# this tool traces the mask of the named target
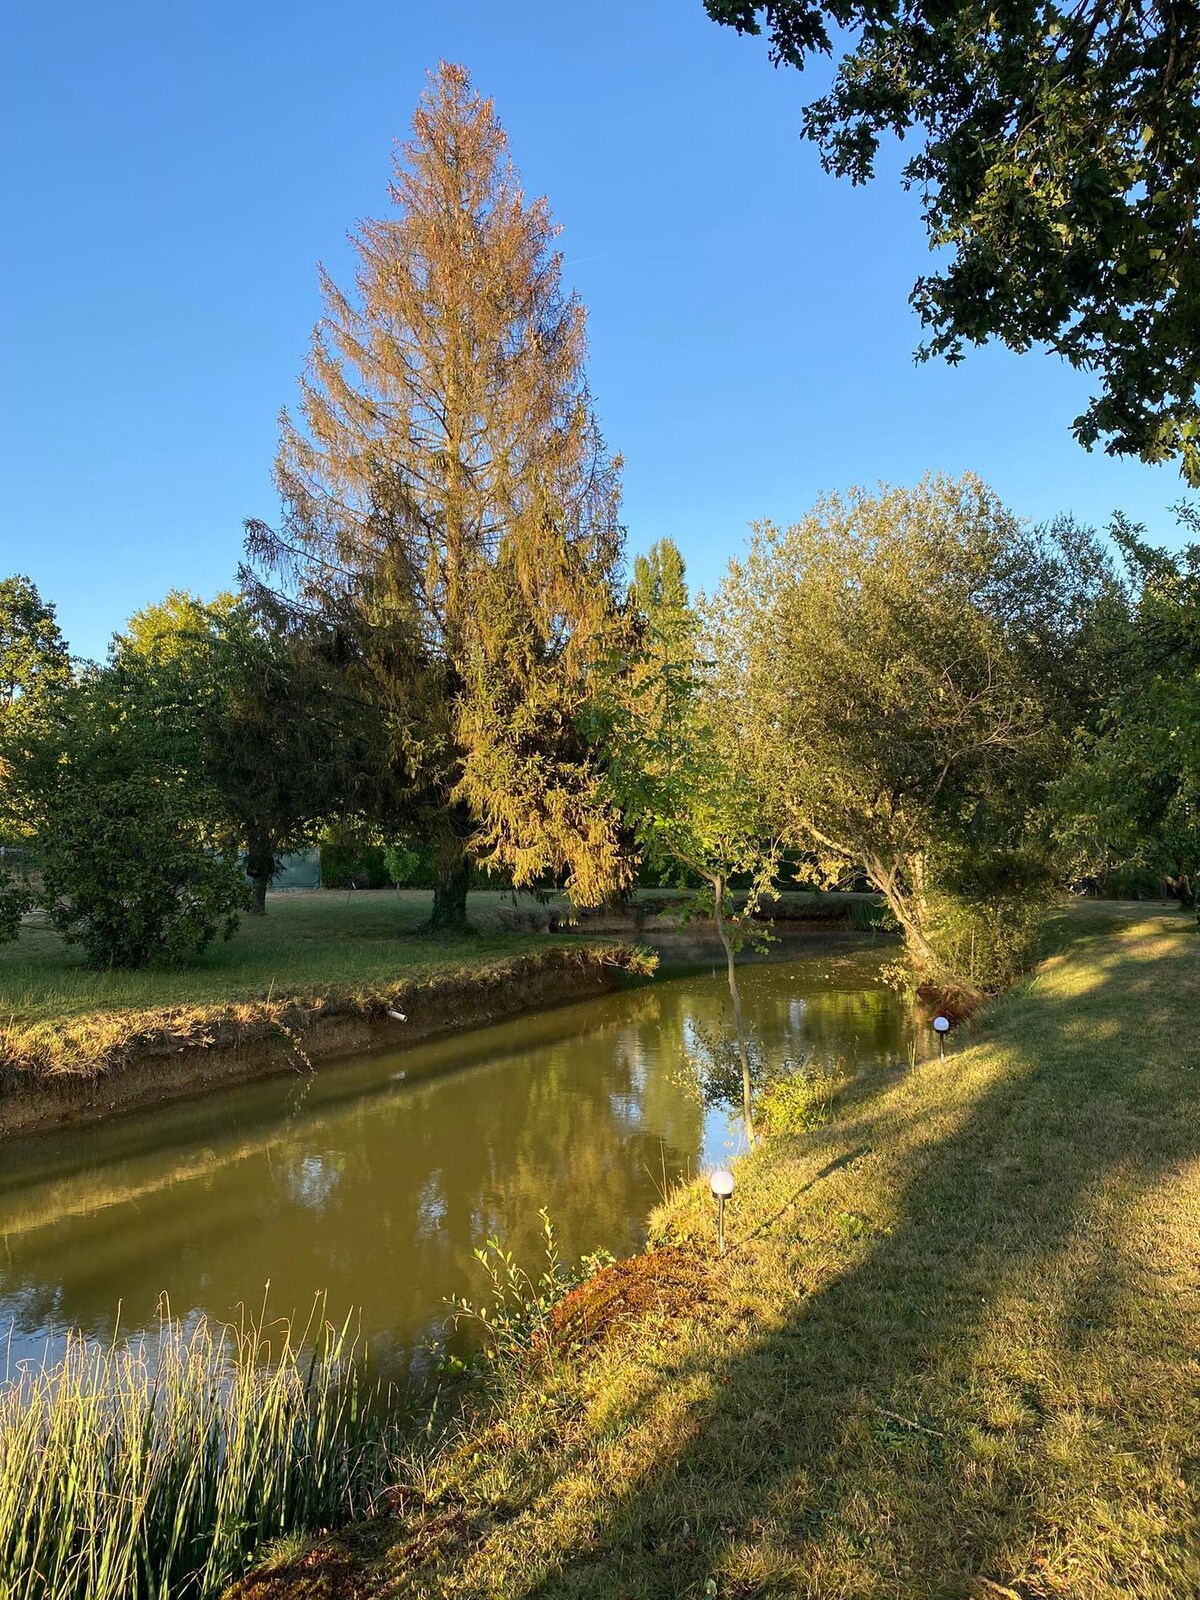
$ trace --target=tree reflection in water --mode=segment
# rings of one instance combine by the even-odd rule
[[[74,1325],[99,1338],[110,1337],[119,1304],[127,1332],[153,1327],[159,1294],[166,1291],[176,1314],[232,1315],[240,1301],[258,1305],[270,1280],[270,1304],[278,1313],[306,1310],[320,1290],[334,1313],[357,1306],[376,1361],[394,1378],[421,1366],[426,1343],[441,1334],[449,1296],[477,1297],[482,1287],[473,1252],[494,1235],[535,1271],[541,1267],[540,1206],[548,1207],[566,1260],[603,1247],[620,1254],[639,1245],[647,1215],[669,1185],[727,1150],[731,1124],[708,1115],[686,1073],[688,1030],[727,1027],[728,990],[708,969],[404,1052],[369,1057],[300,1081],[277,1079],[103,1126],[13,1146],[0,1179],[0,1331],[13,1326],[12,1357],[40,1355],[46,1338]],[[899,998],[878,983],[879,950],[825,951],[746,967],[745,1004],[757,1037],[784,1054],[863,1062],[907,1057],[910,1020]]]

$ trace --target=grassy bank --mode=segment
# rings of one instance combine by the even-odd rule
[[[244,918],[235,935],[179,968],[151,967],[137,971],[92,971],[42,920],[30,920],[15,943],[0,946],[0,1074],[92,1074],[131,1056],[202,1043],[226,1043],[276,1028],[302,1032],[317,1016],[372,1014],[405,1001],[424,986],[474,975],[487,982],[584,948],[626,962],[617,945],[676,929],[678,893],[651,890],[637,896],[636,906],[619,915],[593,913],[567,928],[568,903],[490,892],[469,895],[470,934],[427,938],[419,931],[430,915],[431,896],[423,891],[282,893],[271,897],[266,918]],[[785,895],[773,908],[784,929],[833,926],[874,930],[882,915],[874,896],[809,893]]]
[[[232,940],[216,945],[184,967],[92,972],[47,926],[27,925],[15,943],[0,947],[0,1066],[28,1074],[95,1071],[138,1049],[160,1050],[212,1038],[214,1028],[243,1032],[257,1025],[295,1027],[317,1013],[378,1010],[431,981],[457,975],[493,975],[520,959],[543,960],[556,951],[579,947],[579,938],[496,927],[495,895],[472,896],[471,913],[480,925],[467,937],[430,939],[416,932],[429,914],[430,896],[420,893],[326,893],[273,895],[266,918],[245,918]]]
[[[511,1597],[534,1600],[767,1595],[1065,1600],[1126,1596],[1163,1600],[1200,1592],[1200,1289],[1196,1261],[1200,1192],[1200,1056],[1193,1021],[1200,994],[1195,926],[1185,917],[1087,908],[1070,918],[1066,948],[954,1040],[946,1062],[867,1073],[845,1084],[823,1129],[773,1141],[740,1165],[726,1258],[712,1259],[710,1202],[700,1190],[684,1191],[655,1220],[659,1245],[672,1247],[658,1307],[578,1349],[532,1362],[441,1445],[418,1449],[395,1487],[392,1511],[304,1551],[283,1547],[271,1567],[237,1586],[239,1600],[316,1600],[316,1596]]]

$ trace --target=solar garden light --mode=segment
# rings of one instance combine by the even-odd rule
[[[945,1015],[939,1014],[933,1018],[933,1026],[938,1038],[940,1060],[944,1063],[945,1055],[945,1039],[951,1025],[949,1020]]]
[[[734,1192],[735,1182],[732,1172],[726,1169],[717,1169],[710,1175],[710,1189],[717,1203],[718,1246],[720,1255],[725,1253],[724,1217],[725,1202]]]

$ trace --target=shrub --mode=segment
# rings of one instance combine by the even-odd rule
[[[389,877],[384,847],[351,840],[329,839],[321,842],[320,853],[322,886],[332,889],[378,889],[388,887],[393,880]]]
[[[759,1099],[757,1119],[760,1132],[766,1135],[793,1134],[810,1131],[828,1120],[831,1109],[834,1081],[830,1074],[819,1068],[805,1066],[779,1076],[768,1084]]]
[[[1034,845],[1016,848],[984,848],[946,852],[936,881],[931,887],[924,904],[924,933],[940,965],[940,970],[919,973],[917,977],[942,989],[977,995],[998,992],[1015,982],[1038,959],[1042,921],[1055,884],[1054,863]]]
[[[1046,901],[1044,894],[1014,894],[1001,898],[966,898],[944,895],[931,898],[928,937],[947,973],[951,973],[956,984],[979,993],[996,993],[1015,982],[1036,962]]]
[[[403,842],[397,842],[384,847],[384,867],[390,882],[398,887],[412,882],[421,864],[421,855]]]
[[[156,957],[170,963],[180,962],[206,948],[219,931],[225,939],[235,931],[239,911],[248,905],[248,888],[237,862],[206,848],[184,795],[170,786],[152,784],[139,773],[126,780],[102,783],[64,777],[47,803],[38,848],[42,879],[41,899],[55,928],[68,943],[80,943],[91,966],[135,968]]]

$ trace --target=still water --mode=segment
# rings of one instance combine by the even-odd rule
[[[649,1213],[674,1181],[736,1153],[742,1136],[734,1116],[702,1107],[687,1056],[698,1031],[728,1028],[728,994],[721,972],[705,969],[399,1052],[374,1053],[322,1071],[253,1084],[78,1131],[39,1137],[0,1148],[0,1363],[42,1356],[71,1327],[100,1339],[154,1329],[161,1296],[179,1318],[206,1312],[222,1320],[262,1303],[267,1283],[272,1313],[305,1313],[321,1290],[333,1315],[358,1307],[375,1368],[397,1378],[422,1365],[430,1341],[442,1336],[448,1296],[480,1297],[485,1284],[472,1253],[495,1235],[535,1272],[542,1265],[539,1208],[548,1207],[566,1260],[602,1248],[620,1255],[640,1245]],[[744,968],[746,1018],[764,1044],[796,1061],[898,1061],[907,1057],[912,1024],[907,1006],[878,979],[887,948],[844,938],[797,944],[787,956]]]

